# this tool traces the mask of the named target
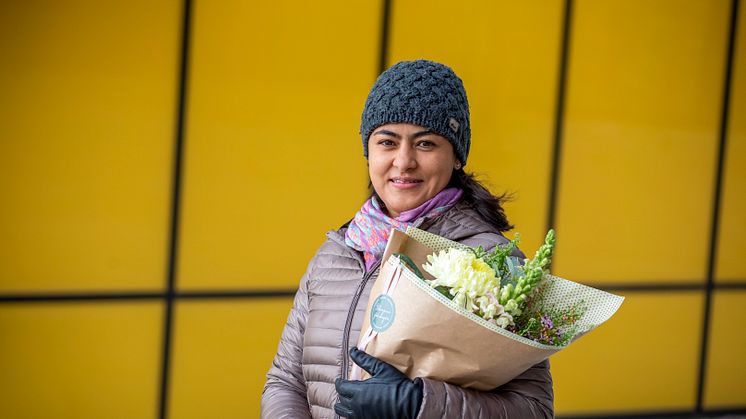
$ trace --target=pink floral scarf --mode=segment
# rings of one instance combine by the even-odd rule
[[[364,257],[367,270],[382,257],[391,229],[394,228],[403,231],[417,219],[442,213],[451,208],[462,196],[463,190],[456,188],[446,188],[432,198],[416,208],[402,212],[398,217],[392,218],[384,213],[378,200],[372,197],[365,202],[349,225],[345,235],[346,244],[364,253]]]

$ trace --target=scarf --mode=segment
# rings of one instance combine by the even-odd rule
[[[346,244],[364,253],[366,271],[370,269],[372,265],[382,258],[389,236],[391,229],[395,228],[401,231],[405,231],[415,221],[421,218],[440,214],[451,208],[460,198],[463,191],[457,188],[446,188],[427,201],[415,208],[402,212],[397,218],[392,218],[384,213],[378,200],[372,197],[366,201],[350,223],[345,235]]]

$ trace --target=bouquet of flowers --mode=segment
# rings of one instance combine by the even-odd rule
[[[410,377],[427,377],[481,390],[490,390],[508,382],[530,367],[569,345],[573,341],[610,318],[621,305],[624,298],[550,275],[548,271],[555,244],[555,234],[551,229],[533,258],[522,261],[510,255],[518,243],[519,238],[488,253],[483,248],[472,248],[414,228],[408,228],[407,234],[394,230],[389,239],[378,279],[372,289],[358,347],[398,368]],[[351,376],[354,380],[363,378],[363,372],[354,366]]]

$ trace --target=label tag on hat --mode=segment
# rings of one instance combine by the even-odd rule
[[[449,126],[453,131],[455,133],[457,133],[460,125],[458,121],[455,118],[451,117],[450,117],[448,122]]]

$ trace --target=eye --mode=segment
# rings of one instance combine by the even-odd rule
[[[383,139],[379,140],[377,144],[378,144],[385,147],[390,147],[395,145],[394,141],[393,141],[389,139]]]
[[[417,143],[417,147],[424,149],[432,149],[432,148],[436,147],[436,145],[433,141],[427,140],[422,140]]]

